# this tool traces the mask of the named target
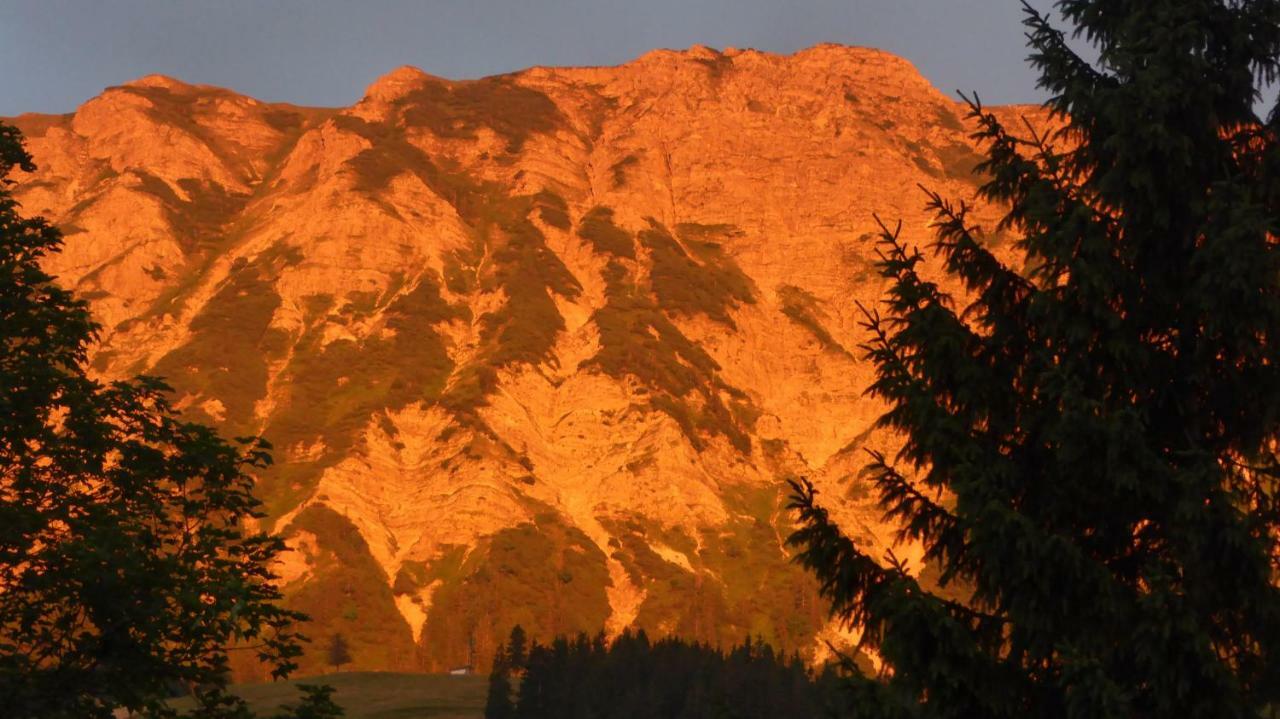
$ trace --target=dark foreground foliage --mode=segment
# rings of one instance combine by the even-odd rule
[[[97,331],[84,302],[56,285],[39,263],[61,247],[61,233],[41,218],[23,218],[10,191],[9,171],[35,169],[16,129],[0,124],[0,715],[17,719],[106,718],[118,707],[155,716],[173,715],[164,700],[178,687],[197,694],[200,718],[249,716],[241,701],[226,692],[230,650],[252,651],[280,677],[292,671],[302,638],[293,627],[303,616],[282,608],[269,564],[283,546],[281,538],[250,530],[245,523],[259,515],[249,473],[269,463],[266,444],[252,439],[231,445],[207,427],[183,421],[169,401],[167,387],[152,378],[103,385],[86,374],[87,353]],[[309,688],[301,704],[279,716],[320,718],[340,715],[324,688]]]
[[[726,652],[704,645],[669,637],[652,643],[643,632],[626,632],[611,642],[581,635],[574,639],[559,638],[548,646],[532,645],[523,664],[510,654],[501,655],[491,675],[486,719],[540,719],[588,717],[595,719],[670,719],[715,718],[759,719],[857,716],[848,709],[846,685],[831,668],[815,678],[797,656],[782,657],[764,643],[748,641]]]
[[[867,556],[840,533],[804,482],[794,488],[802,528],[792,537],[840,617],[865,628],[864,639],[890,666],[885,679],[854,682],[879,717],[1253,718],[1280,696],[1280,589],[1276,588],[1280,524],[1280,246],[1280,115],[1256,116],[1257,88],[1273,84],[1280,69],[1280,2],[1264,0],[1061,0],[1058,11],[1101,56],[1095,64],[1082,59],[1045,17],[1027,8],[1031,54],[1062,132],[1006,126],[974,101],[972,119],[988,152],[982,196],[1009,209],[1002,226],[1020,236],[1018,266],[992,254],[966,218],[966,207],[932,197],[938,231],[933,253],[965,290],[964,298],[947,296],[922,270],[923,254],[886,228],[879,268],[891,285],[882,310],[867,311],[867,355],[878,371],[871,391],[890,407],[879,425],[906,440],[896,458],[874,454],[868,469],[889,517],[901,521],[903,538],[920,543],[951,598],[924,588],[897,560]]]

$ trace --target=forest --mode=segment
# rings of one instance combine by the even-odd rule
[[[523,630],[517,627],[499,655],[490,677],[485,719],[539,719],[555,717],[596,717],[600,719],[639,719],[643,717],[735,717],[743,719],[770,719],[784,716],[799,719],[850,715],[852,698],[834,663],[816,674],[798,655],[781,656],[757,638],[723,650],[669,636],[653,641],[642,631],[626,631],[608,642],[604,636],[558,637],[551,644],[527,646]]]

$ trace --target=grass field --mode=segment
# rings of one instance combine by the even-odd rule
[[[479,719],[483,714],[487,686],[485,677],[363,672],[343,672],[276,683],[236,685],[232,690],[245,699],[259,716],[272,716],[280,705],[296,703],[300,695],[295,684],[327,684],[335,688],[334,700],[345,709],[347,719]],[[174,703],[180,709],[190,708],[189,699]]]

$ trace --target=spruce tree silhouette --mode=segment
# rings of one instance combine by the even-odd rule
[[[518,624],[513,627],[507,643],[507,663],[509,667],[518,671],[523,667],[526,660],[527,644],[527,637],[523,628]]]
[[[513,689],[511,682],[511,672],[513,667],[510,661],[510,653],[500,644],[495,653],[494,663],[489,678],[484,715],[486,719],[511,719],[516,716],[515,709],[512,699]]]
[[[330,641],[326,649],[326,657],[329,664],[334,667],[335,671],[339,671],[342,665],[348,664],[353,660],[347,640],[341,633],[336,633],[331,636]]]
[[[1275,82],[1280,67],[1280,3],[1264,0],[1063,0],[1055,4],[1076,35],[1099,51],[1097,64],[1084,61],[1043,15],[1025,6],[1032,58],[1062,131],[1007,128],[973,99],[971,116],[988,153],[982,196],[1008,208],[1001,228],[1016,231],[1025,266],[1010,266],[992,254],[966,216],[967,207],[931,194],[941,266],[965,286],[964,306],[923,276],[920,252],[883,227],[880,272],[890,283],[884,311],[866,310],[867,355],[878,371],[871,391],[890,407],[879,424],[906,440],[897,458],[873,454],[867,471],[878,486],[882,506],[939,569],[942,584],[965,589],[966,602],[949,600],[928,592],[896,559],[868,557],[841,534],[803,481],[794,486],[801,527],[792,538],[840,618],[860,627],[887,667],[886,678],[857,680],[859,704],[887,717],[1254,717],[1280,694],[1280,597],[1276,584],[1280,408],[1280,158],[1277,113],[1264,120],[1254,112],[1259,87]]]

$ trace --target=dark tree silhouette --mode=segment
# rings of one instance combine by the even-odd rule
[[[331,699],[334,692],[333,687],[320,685],[299,684],[298,689],[302,692],[303,698],[297,705],[284,705],[273,719],[338,719],[344,716],[344,711]],[[226,719],[239,719],[247,715],[233,713]]]
[[[327,662],[337,671],[344,665],[353,661],[348,642],[341,633],[335,633],[331,637],[326,649]]]
[[[249,472],[270,462],[265,443],[247,440],[235,447],[206,427],[181,421],[169,403],[166,386],[152,378],[101,385],[85,374],[87,351],[97,332],[84,303],[56,285],[39,263],[62,244],[61,234],[41,218],[23,218],[10,191],[12,169],[34,170],[17,129],[0,123],[0,695],[4,716],[13,718],[110,717],[116,707],[157,714],[171,685],[195,686],[203,717],[246,716],[242,702],[226,693],[229,646],[237,642],[272,667],[274,677],[289,674],[301,649],[294,625],[303,616],[276,606],[280,595],[268,566],[284,545],[278,537],[246,530],[244,521],[259,514]],[[317,689],[296,710],[319,718],[328,707]]]
[[[884,315],[867,312],[868,354],[879,372],[871,390],[890,406],[879,425],[906,438],[896,459],[874,454],[869,469],[889,517],[902,521],[902,536],[922,544],[944,587],[961,592],[959,602],[932,594],[891,557],[882,562],[857,550],[815,502],[812,487],[799,482],[794,500],[802,525],[793,538],[840,618],[859,625],[890,670],[882,681],[860,680],[853,689],[883,717],[1254,717],[1280,694],[1280,597],[1276,582],[1279,491],[1275,450],[1280,421],[1280,151],[1277,113],[1264,120],[1255,115],[1256,87],[1274,82],[1280,67],[1280,3],[1262,0],[1061,0],[1056,9],[1101,56],[1095,65],[1080,58],[1045,17],[1026,7],[1031,56],[1063,131],[1044,135],[1029,127],[1012,132],[974,100],[972,118],[988,151],[982,195],[1009,208],[1002,228],[1016,232],[1025,266],[1012,268],[993,255],[966,217],[966,206],[931,196],[938,228],[935,250],[947,272],[966,287],[963,308],[920,273],[922,255],[885,230],[879,271],[891,283]]]
[[[512,699],[513,689],[511,681],[511,673],[512,667],[509,661],[509,654],[501,644],[497,649],[492,669],[489,678],[485,709],[485,719],[512,719],[515,715],[515,709]]]
[[[510,703],[511,682],[505,665],[496,668],[490,679],[490,695],[487,718],[551,719],[562,717],[594,717],[600,719],[646,719],[650,717],[736,717],[742,719],[808,719],[831,715],[854,716],[843,682],[832,668],[815,680],[798,657],[783,659],[758,639],[726,652],[672,638],[651,644],[644,633],[624,633],[609,644],[601,637],[558,638],[548,646],[531,646],[513,709]]]
[[[526,662],[527,644],[527,637],[523,628],[518,624],[513,627],[508,640],[506,652],[506,661],[509,667],[516,670],[522,669]]]

